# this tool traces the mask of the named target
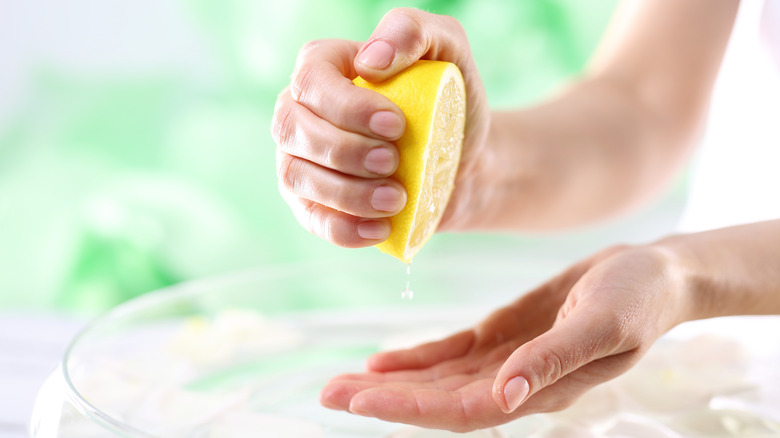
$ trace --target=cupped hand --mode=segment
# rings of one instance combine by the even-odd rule
[[[394,9],[384,16],[367,43],[339,40],[325,40],[309,43],[300,51],[290,85],[278,97],[272,123],[272,133],[277,145],[277,172],[280,191],[301,225],[317,235],[339,246],[360,247],[373,245],[386,239],[390,232],[389,217],[399,212],[407,202],[405,188],[391,177],[398,165],[400,153],[393,142],[401,136],[405,128],[404,115],[396,105],[377,93],[353,85],[351,80],[359,75],[373,83],[386,79],[420,59],[431,59],[453,62],[462,70],[467,90],[467,122],[461,173],[469,173],[469,158],[478,156],[476,151],[485,140],[489,117],[485,95],[463,29],[455,19],[412,9]],[[458,195],[453,193],[450,211],[456,211]],[[445,225],[452,212],[442,220]]]
[[[375,354],[367,360],[367,373],[344,375],[332,379],[321,392],[323,406],[390,421],[461,432],[498,425],[529,414],[562,410],[588,390],[629,370],[660,335],[685,319],[687,305],[683,275],[670,254],[652,246],[611,248],[582,261],[508,306],[494,313],[476,327],[445,339],[406,350]]]

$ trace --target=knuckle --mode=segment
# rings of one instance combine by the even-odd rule
[[[358,120],[362,123],[367,123],[369,110],[369,104],[356,106],[354,104],[354,99],[350,99],[343,102],[334,102],[332,106],[332,123],[338,126],[343,126],[347,125],[349,121],[354,121]]]
[[[461,22],[456,18],[452,16],[446,15],[442,15],[441,18],[445,25],[457,34],[464,35],[466,34],[465,30]]]
[[[328,229],[326,240],[327,240],[337,246],[345,248],[350,248],[354,247],[356,243],[355,239],[348,238],[342,231],[339,227],[333,226],[333,223]],[[336,230],[340,232],[334,231]]]
[[[447,429],[455,433],[460,433],[460,434],[472,432],[478,429],[483,429],[492,425],[485,419],[478,406],[465,400],[461,394],[459,404],[460,408],[457,413],[458,419],[460,421],[453,421]]]
[[[300,60],[305,60],[311,53],[320,50],[324,46],[325,42],[324,40],[312,40],[304,43],[299,51],[299,55],[298,56]]]
[[[298,193],[300,188],[303,184],[303,173],[301,169],[303,162],[301,159],[288,154],[282,154],[277,165],[277,176],[281,187],[290,192],[294,193]]]
[[[412,8],[398,8],[391,11],[393,21],[396,21],[403,30],[405,37],[412,48],[413,52],[419,51],[417,46],[425,46],[425,33],[421,15],[425,12]]]
[[[404,19],[416,17],[419,14],[423,12],[418,9],[410,7],[395,7],[390,10],[387,14],[387,18],[400,19]]]
[[[329,145],[325,151],[324,160],[324,164],[329,168],[342,170],[347,167],[348,159],[348,154],[345,147],[340,147],[345,144],[342,140],[334,144]]]
[[[538,375],[540,379],[539,384],[546,386],[555,382],[563,376],[564,370],[564,361],[562,355],[553,349],[549,348],[545,348],[538,351],[537,353],[541,362],[541,368]]]
[[[320,204],[312,202],[306,209],[305,216],[307,221],[304,225],[309,231],[323,239],[337,246],[344,247],[350,247],[354,245],[354,239],[349,238],[350,234],[346,230],[348,224],[338,213]]]
[[[398,7],[389,11],[388,16],[390,18],[401,21],[405,24],[417,28],[422,28],[421,21],[422,23],[422,15],[427,13],[419,9],[408,7]]]
[[[319,236],[329,241],[330,241],[331,228],[323,213],[323,210],[320,205],[314,202],[310,202],[306,207],[304,211],[305,222],[304,227],[314,234]]]
[[[290,87],[290,92],[293,99],[297,102],[304,102],[310,100],[314,94],[313,90],[316,84],[317,70],[318,70],[315,65],[308,63],[303,63],[296,70],[292,79]]]
[[[353,127],[358,130],[365,129],[368,125],[371,117],[378,108],[381,108],[383,96],[376,92],[369,90],[357,90],[360,92],[366,91],[368,93],[351,95],[348,99],[340,102],[334,102],[330,104],[330,109],[331,113],[328,118],[330,123],[342,129],[351,129],[348,127]]]
[[[296,134],[296,127],[294,113],[294,107],[290,105],[280,105],[274,113],[272,125],[272,135],[277,145],[285,149],[289,149],[285,146],[291,145],[295,140]]]

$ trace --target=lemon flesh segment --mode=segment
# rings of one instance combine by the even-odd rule
[[[466,114],[466,94],[462,75],[455,64],[438,61],[419,61],[392,78],[380,83],[372,84],[359,77],[353,81],[356,85],[376,91],[390,99],[402,110],[406,119],[406,130],[400,139],[396,141],[400,157],[399,166],[393,177],[405,186],[407,193],[407,204],[401,212],[390,218],[392,230],[389,238],[376,247],[408,264],[434,233],[440,221],[452,192],[460,158],[464,134]]]

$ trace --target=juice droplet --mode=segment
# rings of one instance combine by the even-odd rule
[[[407,264],[407,278],[405,287],[401,294],[402,299],[407,299],[412,300],[413,298],[414,293],[413,292],[410,288],[411,262]]]

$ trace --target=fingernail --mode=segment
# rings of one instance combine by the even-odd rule
[[[403,208],[405,201],[404,196],[398,189],[388,186],[380,186],[375,189],[372,195],[371,204],[375,210],[389,212],[395,212],[400,210]]]
[[[394,48],[386,42],[381,40],[376,40],[368,45],[361,53],[358,59],[359,63],[368,68],[378,70],[382,70],[390,66],[393,60],[395,52]]]
[[[390,235],[390,225],[385,221],[365,221],[358,224],[357,231],[359,236],[364,239],[373,240],[384,240]]]
[[[385,147],[377,147],[370,150],[366,155],[364,159],[364,167],[371,172],[382,175],[390,174],[395,168],[395,156],[390,150]]]
[[[529,382],[522,377],[518,376],[509,380],[505,383],[503,392],[508,409],[507,413],[512,412],[518,408],[525,400],[530,390]]]
[[[403,134],[404,126],[403,120],[396,114],[393,112],[384,110],[375,112],[371,117],[369,121],[369,128],[374,134],[385,137],[389,139],[394,139],[399,137]]]

